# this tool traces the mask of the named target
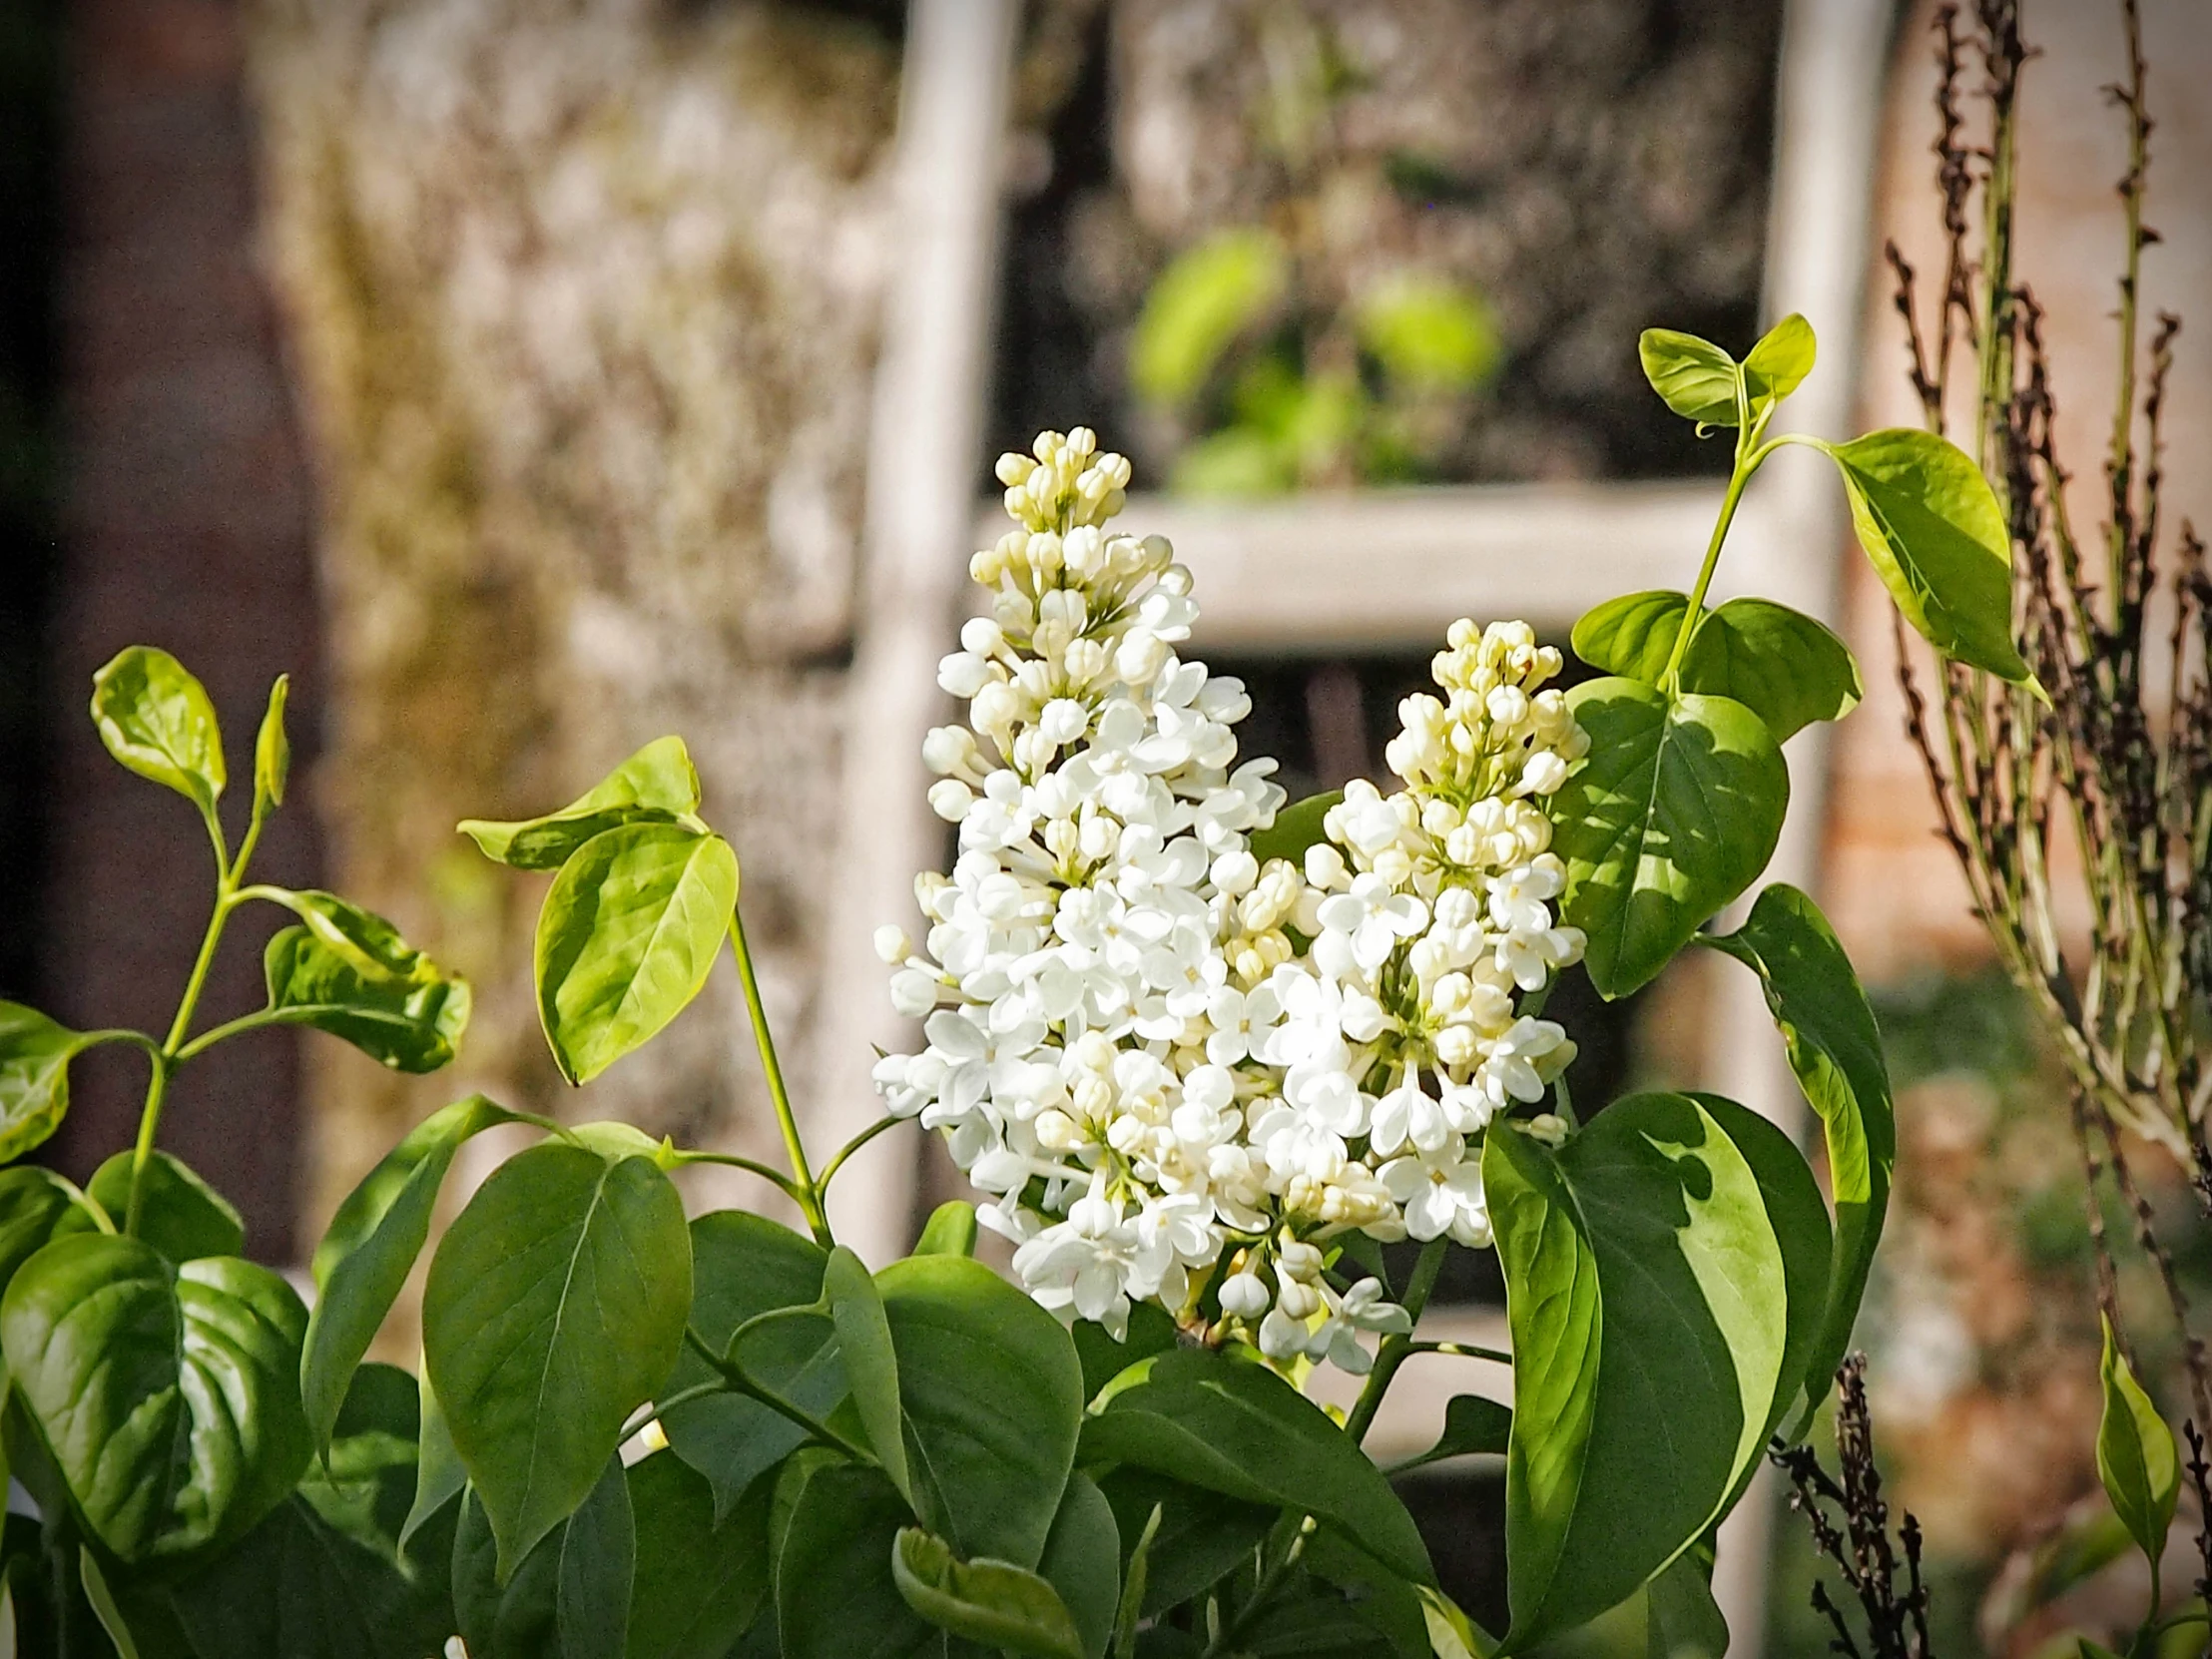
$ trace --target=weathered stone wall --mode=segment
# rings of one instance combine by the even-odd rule
[[[530,990],[530,934],[543,882],[488,866],[452,830],[458,817],[519,815],[569,799],[638,745],[669,731],[692,743],[714,820],[742,849],[745,909],[788,1050],[804,1055],[833,826],[835,759],[879,293],[886,262],[884,167],[895,110],[896,42],[881,30],[815,10],[752,4],[700,7],[643,0],[268,0],[251,29],[268,179],[268,232],[316,438],[334,722],[315,794],[330,830],[333,880],[475,979],[476,1022],[456,1071],[413,1082],[319,1051],[313,1081],[314,1220],[423,1111],[470,1088],[564,1115],[619,1116],[690,1142],[764,1151],[776,1144],[732,973],[667,1035],[574,1101],[558,1100]]]

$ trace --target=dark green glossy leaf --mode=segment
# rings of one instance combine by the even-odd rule
[[[609,1162],[581,1148],[550,1142],[518,1154],[493,1174],[455,1221],[432,1259],[423,1312],[425,1361],[445,1419],[498,1538],[501,1564],[510,1569],[589,1494],[616,1448],[626,1416],[666,1382],[680,1349],[692,1295],[691,1251],[680,1200],[665,1174],[644,1158]]]
[[[271,939],[264,958],[270,1011],[340,1038],[392,1070],[419,1074],[437,1070],[452,1061],[472,1011],[472,992],[466,979],[441,969],[429,956],[413,951],[411,969],[367,975],[302,925],[282,929]]]
[[[935,1626],[993,1648],[1043,1659],[1085,1659],[1084,1644],[1070,1613],[1051,1584],[1034,1572],[986,1558],[962,1563],[941,1538],[909,1526],[897,1532],[890,1561],[894,1582],[910,1609]]]
[[[1801,1088],[1822,1122],[1835,1212],[1834,1254],[1821,1336],[1810,1355],[1804,1380],[1807,1406],[1793,1433],[1803,1435],[1847,1351],[1886,1214],[1897,1142],[1891,1087],[1879,1027],[1847,954],[1812,898],[1793,886],[1778,882],[1762,890],[1743,926],[1734,933],[1702,939],[1757,972]]]
[[[1085,1463],[1110,1461],[1136,1465],[1249,1502],[1318,1516],[1343,1528],[1392,1571],[1417,1582],[1433,1582],[1432,1568],[1413,1522],[1379,1470],[1325,1412],[1267,1368],[1209,1350],[1181,1350],[1155,1358],[1143,1380],[1122,1389],[1082,1425]]]
[[[98,1230],[98,1224],[82,1193],[65,1179],[39,1166],[19,1166],[0,1171],[0,1291],[24,1262],[55,1237]]]
[[[974,1206],[963,1200],[951,1200],[937,1207],[928,1220],[912,1253],[917,1256],[936,1255],[973,1256],[977,1234],[977,1222]]]
[[[1679,1556],[1651,1582],[1647,1595],[1647,1653],[1650,1659],[1722,1659],[1728,1649],[1731,1634],[1711,1588],[1714,1554],[1710,1540],[1702,1540]]]
[[[1593,983],[1607,999],[1622,996],[1650,981],[1702,924],[1758,878],[1778,840],[1789,798],[1788,772],[1774,737],[1753,711],[1729,699],[1685,693],[1674,698],[1624,677],[1589,681],[1568,693],[1568,704],[1591,741],[1590,752],[1553,799],[1554,848],[1568,867],[1561,919],[1587,934],[1586,964]]]
[[[167,651],[136,645],[120,653],[95,674],[91,713],[105,748],[128,770],[187,796],[211,814],[224,790],[227,777],[217,713],[203,686]]]
[[[1752,709],[1781,743],[1810,723],[1841,719],[1862,701],[1864,688],[1857,662],[1841,639],[1817,620],[1780,604],[1758,599],[1734,599],[1702,618],[1681,668],[1681,685],[1687,691],[1732,699]]]
[[[1813,328],[1801,313],[1792,313],[1781,320],[1756,342],[1744,360],[1747,382],[1754,402],[1781,400],[1792,394],[1810,373],[1816,362],[1817,342]]]
[[[1626,594],[1604,602],[1584,614],[1574,627],[1570,641],[1577,657],[1601,674],[1615,675],[1656,687],[1663,677],[1688,606],[1687,595],[1669,589]]]
[[[636,1531],[629,1486],[619,1457],[612,1457],[590,1494],[562,1528],[557,1577],[556,1610],[561,1659],[624,1659],[630,1620],[636,1553]]]
[[[1301,1562],[1307,1582],[1304,1595],[1316,1617],[1309,1629],[1323,1622],[1365,1633],[1355,1637],[1357,1651],[1402,1659],[1433,1659],[1419,1588],[1381,1565],[1354,1541],[1324,1525],[1309,1535]],[[1302,1651],[1286,1642],[1289,1632],[1264,1623],[1255,1645],[1262,1652]]]
[[[640,823],[674,824],[697,812],[701,799],[699,779],[682,739],[671,736],[656,740],[632,756],[590,792],[561,811],[532,820],[516,822],[465,821],[459,827],[487,856],[516,868],[556,869],[589,839],[609,830]]]
[[[727,1521],[718,1521],[710,1483],[676,1456],[665,1452],[646,1457],[628,1470],[637,1534],[637,1562],[627,1647],[628,1659],[725,1659],[766,1603],[770,1581],[769,1534],[770,1485],[758,1483]]]
[[[563,867],[541,909],[536,939],[535,966],[542,1023],[562,1074],[574,1084],[587,1081],[658,1033],[700,992],[732,919],[739,890],[738,857],[726,840],[671,824],[638,824],[605,831],[577,850]]]
[[[1271,826],[1253,832],[1249,839],[1248,850],[1263,864],[1276,857],[1302,861],[1308,848],[1325,839],[1324,820],[1328,812],[1344,800],[1343,790],[1333,790],[1303,799],[1280,810]]]
[[[1616,1102],[1554,1153],[1523,1134],[1492,1134],[1484,1146],[1483,1175],[1506,1286],[1515,1366],[1514,1423],[1507,1458],[1507,1543],[1512,1626],[1506,1644],[1519,1650],[1581,1623],[1626,1597],[1709,1529],[1750,1479],[1773,1427],[1793,1399],[1823,1312],[1830,1246],[1826,1213],[1810,1171],[1786,1136],[1758,1116],[1717,1098],[1653,1094]]]
[[[139,1236],[176,1264],[204,1257],[237,1256],[244,1250],[245,1231],[240,1211],[188,1166],[165,1151],[152,1150],[145,1173]],[[120,1224],[127,1217],[135,1154],[125,1150],[105,1159],[87,1185],[87,1194]]]
[[[2174,1435],[2134,1377],[2107,1317],[2103,1322],[2103,1344],[2100,1371],[2104,1405],[2096,1442],[2097,1467],[2105,1492],[2129,1533],[2154,1565],[2161,1559],[2176,1506],[2180,1471]]]
[[[364,1364],[354,1375],[325,1456],[310,1462],[297,1487],[297,1495],[333,1530],[381,1556],[397,1569],[405,1564],[400,1542],[417,1482],[420,1409],[416,1380],[394,1366]]]
[[[1114,1510],[1096,1484],[1079,1470],[1071,1474],[1038,1567],[1039,1574],[1052,1585],[1080,1633],[1084,1659],[1103,1659],[1113,1635],[1121,1589],[1119,1573],[1121,1538]]]
[[[1738,370],[1733,357],[1719,347],[1696,336],[1665,328],[1644,329],[1639,341],[1639,356],[1649,383],[1675,413],[1703,424],[1730,428],[1738,424]]]
[[[1280,1516],[1272,1502],[1250,1502],[1127,1463],[1100,1473],[1098,1484],[1114,1510],[1123,1536],[1137,1536],[1150,1527],[1155,1511],[1160,1517],[1146,1571],[1147,1584],[1140,1590],[1142,1615],[1148,1617],[1197,1597],[1228,1574],[1252,1563],[1254,1552]]]
[[[308,1328],[300,1375],[300,1394],[318,1445],[326,1439],[346,1392],[351,1374],[381,1327],[424,1244],[442,1182],[460,1145],[486,1128],[518,1120],[511,1113],[479,1094],[439,1109],[408,1133],[343,1201],[313,1256],[312,1271],[319,1295]]]
[[[1084,1397],[1087,1402],[1131,1365],[1177,1347],[1175,1320],[1155,1303],[1133,1304],[1124,1340],[1118,1343],[1095,1321],[1078,1321],[1071,1332],[1082,1368]]]
[[[783,1659],[895,1659],[942,1654],[943,1634],[914,1614],[891,1577],[891,1553],[897,1533],[912,1520],[904,1500],[877,1471],[834,1461],[812,1469],[791,1500],[776,1557],[775,1584]]]
[[[1072,1466],[1083,1405],[1080,1364],[1068,1334],[1055,1318],[981,1264],[963,1257],[914,1257],[890,1265],[876,1277],[897,1355],[899,1386],[915,1454],[914,1485],[921,1516],[969,1557],[985,1556],[1030,1568],[1038,1561]]]
[[[551,1659],[558,1654],[558,1602],[561,1548],[566,1524],[556,1526],[528,1552],[503,1582],[498,1571],[500,1551],[490,1520],[473,1486],[464,1493],[454,1537],[450,1574],[457,1626],[472,1659]]]
[[[311,1450],[294,1383],[305,1315],[294,1292],[275,1273],[232,1257],[192,1261],[178,1269],[140,1240],[91,1233],[57,1240],[26,1261],[0,1301],[0,1340],[11,1374],[89,1528],[108,1549],[127,1563],[172,1557],[238,1538],[290,1491]]]
[[[68,1066],[76,1054],[93,1045],[93,1037],[68,1030],[35,1009],[0,1000],[0,1163],[20,1157],[50,1138],[69,1109]]]
[[[1512,1419],[1511,1407],[1486,1397],[1463,1394],[1452,1397],[1446,1407],[1446,1421],[1437,1441],[1429,1449],[1393,1467],[1393,1475],[1451,1457],[1475,1454],[1504,1455],[1508,1448]]]
[[[873,1280],[858,1257],[841,1245],[830,1252],[825,1271],[824,1292],[835,1331],[849,1394],[867,1441],[887,1477],[911,1503],[913,1494],[905,1453],[899,1368],[882,1300]]]
[[[255,766],[255,782],[258,809],[265,811],[282,805],[288,781],[291,753],[285,729],[285,720],[289,686],[288,675],[279,675],[273,685],[265,717],[257,736]]]
[[[2011,540],[2002,511],[1981,470],[1968,455],[1942,437],[1918,429],[1894,428],[1874,432],[1829,450],[1839,467],[1860,540],[1903,616],[1941,653],[2015,683],[2033,682],[2012,640]]]

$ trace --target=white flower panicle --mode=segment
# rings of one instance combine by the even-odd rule
[[[1249,842],[1285,803],[1270,760],[1239,762],[1234,728],[1251,707],[1242,685],[1179,655],[1198,613],[1168,542],[1111,532],[1131,471],[1081,427],[997,463],[1014,528],[970,564],[992,603],[939,666],[939,685],[967,703],[967,722],[929,733],[930,806],[959,830],[954,870],[915,883],[928,931],[919,948],[896,926],[877,933],[899,1011],[923,1021],[925,1048],[879,1061],[874,1076],[892,1111],[944,1133],[955,1160],[986,1195],[981,1219],[1016,1242],[1015,1274],[1045,1307],[1123,1332],[1133,1302],[1152,1301],[1210,1340],[1244,1338],[1281,1364],[1326,1360],[1358,1373],[1373,1363],[1361,1338],[1408,1328],[1372,1278],[1345,1284],[1330,1242],[1344,1235],[1489,1243],[1478,1158],[1483,1130],[1500,1112],[1539,1104],[1575,1051],[1563,1031],[1521,1004],[1581,954],[1582,936],[1552,916],[1564,879],[1542,805],[1587,746],[1550,679],[1561,660],[1520,625],[1455,626],[1435,668],[1443,698],[1408,698],[1387,758],[1407,788],[1389,797],[1355,783],[1302,860],[1256,858]],[[1546,1113],[1527,1124],[1548,1139],[1565,1125]]]

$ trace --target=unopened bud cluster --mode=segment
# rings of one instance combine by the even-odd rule
[[[1242,685],[1178,654],[1197,617],[1189,576],[1164,540],[1113,533],[1130,467],[1081,428],[998,462],[1013,529],[970,565],[992,602],[939,667],[940,685],[968,705],[966,723],[929,734],[930,806],[959,830],[953,871],[916,880],[928,933],[919,949],[895,926],[878,933],[899,1011],[923,1020],[926,1047],[875,1068],[890,1107],[944,1133],[955,1160],[991,1199],[982,1219],[1016,1242],[1015,1273],[1044,1306],[1122,1331],[1133,1301],[1155,1300],[1186,1325],[1253,1341],[1281,1364],[1304,1357],[1365,1371],[1364,1336],[1406,1329],[1377,1283],[1333,1273],[1331,1240],[1345,1234],[1488,1244],[1479,1144],[1498,1112],[1538,1103],[1575,1051],[1558,1025],[1522,1013],[1521,1001],[1581,954],[1581,934],[1552,924],[1563,877],[1543,807],[1587,745],[1549,680],[1560,660],[1519,625],[1455,625],[1435,670],[1442,697],[1409,698],[1386,758],[1407,787],[1392,796],[1355,783],[1301,860],[1256,858],[1249,842],[1285,802],[1268,759],[1238,763],[1235,728],[1251,707]],[[1564,1128],[1548,1113],[1528,1125],[1549,1138]]]

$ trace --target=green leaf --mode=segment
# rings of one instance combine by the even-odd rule
[[[404,1569],[400,1540],[417,1482],[420,1405],[416,1379],[396,1367],[372,1363],[356,1371],[324,1459],[310,1462],[295,1492],[328,1527]]]
[[[1738,368],[1733,358],[1719,347],[1696,336],[1670,329],[1653,328],[1644,330],[1639,341],[1639,357],[1651,386],[1675,413],[1702,424],[1729,428],[1738,425]]]
[[[1826,1313],[1804,1377],[1807,1406],[1793,1433],[1802,1437],[1814,1410],[1826,1398],[1848,1347],[1888,1208],[1897,1139],[1891,1086],[1877,1021],[1846,952],[1811,897],[1783,882],[1763,889],[1742,927],[1733,934],[1703,937],[1700,941],[1739,960],[1758,974],[1800,1086],[1822,1122],[1836,1220]]]
[[[103,1631],[114,1645],[120,1659],[142,1659],[130,1622],[123,1615],[89,1545],[79,1545],[80,1580],[86,1596]]]
[[[1301,862],[1308,847],[1327,839],[1323,822],[1327,813],[1344,800],[1343,790],[1332,790],[1297,801],[1278,812],[1271,826],[1254,831],[1249,839],[1248,849],[1262,864],[1279,857]]]
[[[1054,1317],[983,1265],[964,1257],[914,1257],[889,1265],[876,1277],[897,1356],[898,1382],[915,1454],[914,1482],[919,1515],[966,1553],[1033,1568],[1040,1556],[1072,1467],[1083,1408],[1080,1363],[1067,1332]]]
[[[1568,705],[1591,741],[1590,752],[1553,799],[1554,848],[1568,866],[1561,920],[1587,934],[1586,962],[1592,982],[1607,999],[1620,997],[1650,981],[1702,924],[1757,879],[1777,844],[1789,798],[1788,771],[1772,733],[1752,710],[1730,699],[1686,693],[1673,698],[1626,678],[1610,677],[1584,683],[1568,693]]]
[[[242,1216],[233,1204],[182,1161],[156,1148],[151,1152],[145,1176],[139,1236],[176,1265],[199,1258],[236,1256],[242,1253],[246,1236]],[[87,1185],[87,1195],[119,1222],[128,1214],[134,1154],[124,1150],[103,1161]]]
[[[519,1119],[479,1094],[440,1109],[409,1132],[343,1201],[311,1260],[318,1301],[308,1325],[300,1373],[300,1392],[318,1448],[326,1444],[354,1371],[389,1312],[425,1242],[442,1182],[460,1145],[485,1128]]]
[[[500,1549],[478,1492],[471,1487],[465,1492],[454,1536],[450,1573],[456,1624],[472,1659],[547,1659],[558,1654],[558,1602],[560,1558],[565,1522],[548,1533],[502,1581],[498,1568]]]
[[[620,1458],[611,1456],[596,1486],[562,1529],[557,1572],[556,1610],[561,1659],[624,1659],[631,1611],[636,1552],[636,1532],[629,1485]]]
[[[1794,1397],[1821,1317],[1830,1247],[1826,1214],[1810,1171],[1785,1135],[1751,1112],[1714,1098],[1647,1093],[1611,1105],[1555,1153],[1521,1133],[1492,1134],[1484,1144],[1483,1177],[1505,1282],[1515,1364],[1513,1428],[1507,1458],[1508,1647],[1524,1649],[1621,1601],[1708,1530],[1751,1478],[1772,1428]]]
[[[811,1307],[821,1300],[828,1254],[822,1247],[775,1222],[743,1212],[721,1211],[698,1217],[690,1226],[694,1265],[694,1301],[689,1322],[713,1351],[726,1354],[739,1328],[775,1309]],[[804,1442],[806,1432],[762,1401],[722,1392],[683,1404],[664,1415],[663,1426],[675,1454],[711,1481],[719,1521],[730,1519],[749,1486]],[[750,1377],[818,1417],[827,1415],[848,1391],[828,1319],[803,1329],[793,1321],[747,1345],[741,1359]],[[670,1394],[713,1379],[712,1368],[686,1349],[668,1382]]]
[[[125,650],[95,673],[91,714],[104,746],[126,769],[188,797],[211,815],[228,782],[217,713],[203,686],[172,655],[155,648],[135,646]]]
[[[905,1502],[879,1472],[838,1461],[807,1469],[793,1500],[780,1487],[777,1503],[790,1506],[776,1554],[775,1585],[782,1659],[896,1659],[942,1652],[943,1636],[911,1610],[892,1577],[891,1554],[898,1531],[912,1521]]]
[[[560,871],[540,913],[534,960],[542,1022],[563,1077],[580,1085],[655,1035],[700,992],[734,913],[740,883],[737,855],[726,840],[673,825],[639,824],[605,831],[577,850]]]
[[[1077,1321],[1071,1331],[1083,1372],[1083,1390],[1086,1403],[1096,1399],[1100,1391],[1131,1366],[1176,1347],[1179,1341],[1174,1319],[1155,1303],[1133,1304],[1124,1340],[1118,1342],[1094,1321]]]
[[[389,921],[328,891],[270,889],[271,895],[296,915],[314,940],[364,980],[403,983],[425,982],[431,977],[454,980],[421,952],[408,945]]]
[[[1200,391],[1225,352],[1241,333],[1261,320],[1283,293],[1290,274],[1286,252],[1274,234],[1254,227],[1220,231],[1174,257],[1152,285],[1136,322],[1130,349],[1130,382],[1144,401],[1173,407],[1186,403]]]
[[[1501,345],[1489,312],[1475,293],[1447,279],[1401,269],[1363,292],[1355,305],[1355,325],[1361,344],[1379,360],[1386,376],[1410,388],[1451,392],[1475,386],[1489,377],[1501,357]]]
[[[849,1393],[869,1445],[887,1476],[911,1504],[913,1493],[905,1452],[899,1367],[883,1302],[872,1278],[857,1256],[841,1245],[830,1252],[825,1271],[824,1292],[836,1334]]]
[[[341,1038],[390,1069],[417,1074],[434,1071],[453,1061],[472,1009],[472,991],[466,979],[445,970],[424,953],[412,952],[412,965],[405,971],[368,974],[301,925],[279,930],[270,941],[264,957],[270,1011]]]
[[[1782,605],[1759,599],[1734,599],[1702,618],[1680,669],[1683,690],[1732,699],[1754,710],[1779,744],[1810,723],[1841,719],[1861,702],[1865,690],[1856,659],[1841,639],[1817,620]]]
[[[1120,1534],[1114,1510],[1097,1485],[1079,1470],[1070,1476],[1037,1571],[1056,1590],[1081,1636],[1084,1659],[1103,1659],[1113,1635],[1121,1589],[1119,1578]]]
[[[711,1485],[673,1453],[651,1454],[630,1467],[628,1476],[637,1531],[637,1561],[627,1646],[628,1659],[726,1659],[767,1599],[770,1580],[769,1522],[770,1486],[762,1482],[727,1520],[718,1520]]]
[[[988,1558],[962,1562],[943,1540],[911,1526],[897,1532],[891,1558],[893,1579],[907,1606],[933,1625],[990,1647],[1045,1659],[1086,1659],[1083,1642],[1072,1617],[1053,1586],[1036,1573]]]
[[[1155,1503],[1131,1551],[1128,1567],[1124,1574],[1115,1612],[1112,1640],[1113,1659],[1134,1659],[1139,1625],[1143,1615],[1148,1586],[1150,1553],[1165,1515],[1164,1505]]]
[[[1809,321],[1800,313],[1790,313],[1769,330],[1747,354],[1743,364],[1748,388],[1755,406],[1765,402],[1778,402],[1792,394],[1810,373],[1816,362],[1817,346],[1815,333]]]
[[[1473,1454],[1504,1455],[1508,1448],[1512,1419],[1511,1408],[1487,1397],[1464,1394],[1452,1397],[1446,1407],[1446,1421],[1437,1441],[1428,1449],[1391,1469],[1393,1475],[1448,1458]]]
[[[515,868],[556,869],[587,841],[606,830],[634,824],[678,824],[696,815],[701,802],[700,782],[683,740],[670,735],[645,746],[578,801],[554,814],[521,822],[464,821],[459,827],[487,856]]]
[[[1724,1659],[1730,1640],[1729,1628],[1711,1589],[1714,1554],[1710,1540],[1700,1540],[1652,1580],[1647,1597],[1647,1659]]]
[[[590,1493],[617,1447],[626,1416],[666,1382],[681,1346],[692,1295],[692,1260],[681,1203],[667,1176],[646,1159],[613,1162],[568,1144],[546,1143],[520,1153],[495,1172],[456,1219],[433,1257],[424,1300],[424,1347],[427,1368],[454,1443],[491,1520],[503,1572],[511,1569]]]
[[[1938,652],[2014,683],[2034,683],[2012,640],[2011,541],[2001,508],[1977,464],[1953,443],[1923,430],[1895,428],[1878,431],[1828,449],[1842,476],[1859,538],[1902,614]]]
[[[291,754],[285,729],[285,718],[289,684],[288,675],[279,675],[272,687],[268,708],[257,737],[255,771],[257,810],[264,812],[282,804],[288,782]]]
[[[426,1371],[417,1380],[419,1394],[419,1428],[415,1485],[411,1502],[396,1540],[403,1554],[411,1550],[415,1541],[454,1501],[466,1487],[467,1476]]]
[[[2107,1496],[2131,1536],[2154,1566],[2161,1559],[2176,1506],[2180,1470],[2174,1435],[2134,1377],[2107,1316],[2102,1322],[2103,1344],[2100,1371],[2104,1407],[2096,1439],[2096,1465]]]
[[[1109,1461],[1135,1465],[1248,1502],[1317,1515],[1355,1538],[1392,1572],[1419,1583],[1435,1579],[1414,1523],[1380,1471],[1327,1414],[1269,1369],[1210,1350],[1180,1350],[1154,1359],[1144,1380],[1118,1392],[1082,1425],[1085,1464]]]
[[[1621,676],[1656,688],[1662,680],[1689,603],[1686,594],[1669,590],[1656,590],[1619,596],[1590,609],[1574,626],[1570,642],[1577,657],[1601,674]]]
[[[912,1253],[917,1256],[936,1255],[973,1256],[977,1234],[977,1224],[974,1205],[962,1200],[952,1200],[936,1208],[928,1220]]]
[[[1279,1518],[1273,1503],[1247,1502],[1131,1464],[1101,1472],[1098,1483],[1114,1510],[1123,1536],[1151,1532],[1155,1537],[1139,1594],[1141,1615],[1147,1617],[1194,1599],[1227,1575],[1251,1563],[1255,1551]]]
[[[75,1233],[96,1231],[99,1225],[83,1194],[64,1178],[39,1166],[19,1166],[0,1171],[0,1291],[24,1262],[53,1239]]]
[[[68,1109],[68,1066],[73,1057],[95,1043],[93,1036],[70,1031],[36,1010],[20,1004],[0,1000],[0,1163],[19,1158],[47,1140],[57,1129]]]
[[[141,1240],[92,1233],[59,1239],[24,1263],[0,1303],[0,1345],[21,1395],[89,1528],[105,1547],[127,1563],[172,1557],[238,1538],[289,1492],[312,1450],[293,1384],[306,1313],[281,1277],[233,1257],[198,1260],[177,1268]]]

